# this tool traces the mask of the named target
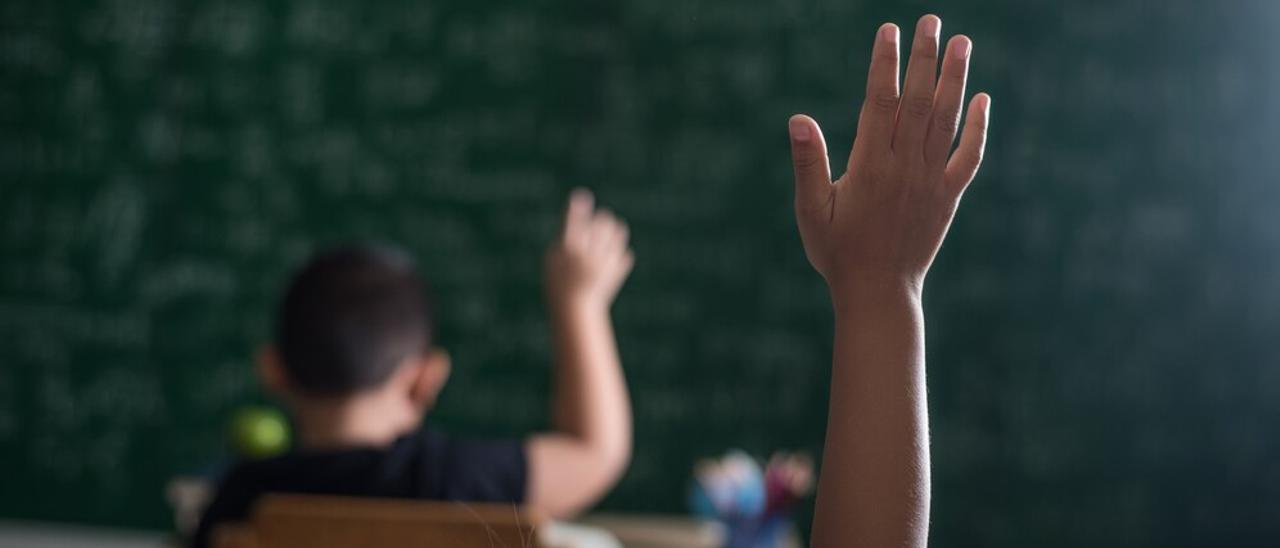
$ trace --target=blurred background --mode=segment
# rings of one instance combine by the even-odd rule
[[[225,427],[238,406],[266,401],[252,377],[251,352],[269,333],[272,310],[290,269],[318,246],[354,239],[397,241],[418,257],[437,294],[443,343],[453,353],[456,371],[432,420],[452,432],[509,436],[548,425],[549,347],[540,287],[540,257],[570,187],[587,185],[631,223],[638,264],[614,311],[635,407],[636,451],[632,468],[602,507],[620,511],[683,512],[692,462],[737,446],[759,456],[781,449],[821,450],[829,379],[831,315],[822,282],[805,261],[793,223],[786,118],[809,112],[825,126],[834,166],[843,166],[853,135],[874,31],[886,19],[909,29],[923,12],[942,15],[944,35],[965,32],[976,42],[969,89],[994,95],[988,160],[969,192],[929,282],[926,298],[934,464],[933,544],[941,547],[1264,545],[1280,539],[1280,52],[1273,41],[1280,5],[1271,1],[1120,0],[1107,2],[783,0],[453,2],[312,0],[94,1],[6,0],[0,8],[0,518],[158,529],[170,527],[164,482],[226,457]]]

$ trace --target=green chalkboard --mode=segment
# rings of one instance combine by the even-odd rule
[[[786,117],[803,110],[823,122],[838,166],[852,137],[872,35],[879,23],[941,10],[945,32],[966,32],[976,41],[971,84],[995,96],[989,161],[968,195],[926,291],[935,487],[932,536],[936,546],[1160,546],[1261,545],[1280,537],[1280,208],[1280,51],[1268,39],[1280,20],[1280,6],[1266,0],[1223,2],[1117,0],[1112,2],[771,0],[455,2],[309,0],[103,1],[10,0],[0,9],[0,516],[165,528],[164,481],[223,456],[223,427],[235,407],[262,400],[248,358],[268,333],[271,310],[287,274],[308,252],[332,242],[370,238],[399,242],[418,257],[438,296],[443,342],[455,356],[455,374],[432,420],[451,431],[505,436],[545,427],[550,368],[538,260],[568,188],[584,184],[631,222],[638,264],[616,307],[617,328],[635,404],[637,448],[632,468],[604,506],[618,510],[681,511],[690,462],[735,446],[760,454],[784,448],[820,449],[824,429],[831,328],[824,287],[805,262],[791,219]]]

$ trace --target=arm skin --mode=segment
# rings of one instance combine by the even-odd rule
[[[554,432],[532,437],[528,442],[529,474],[528,505],[553,518],[571,517],[599,499],[618,480],[630,460],[632,441],[632,419],[629,399],[608,308],[633,265],[633,256],[627,246],[628,228],[609,211],[593,211],[592,197],[587,191],[577,191],[570,197],[561,238],[549,251],[546,264],[547,288],[551,311],[554,350],[557,358],[553,404]]]
[[[928,445],[923,318],[919,297],[907,288],[886,286],[882,291],[869,291],[836,297],[835,340],[828,428],[814,524],[814,546],[926,546],[928,528],[930,471]],[[844,539],[858,539],[853,544]]]
[[[959,128],[971,42],[964,36],[953,37],[944,53],[940,78],[936,73],[942,21],[929,14],[918,22],[903,91],[898,88],[898,27],[888,23],[877,34],[856,140],[845,173],[833,182],[820,127],[809,116],[794,115],[789,122],[796,181],[796,214],[807,257],[828,283],[835,312],[835,336],[829,417],[813,527],[814,547],[923,547],[927,544],[930,495],[930,472],[922,300],[924,279],[949,227],[962,194],[976,174],[983,154],[990,98],[979,93],[971,103],[955,154],[950,151]]]

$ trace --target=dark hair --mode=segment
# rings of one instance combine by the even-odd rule
[[[339,247],[315,254],[294,276],[280,305],[276,327],[276,342],[291,383],[305,393],[320,396],[343,396],[385,383],[405,358],[426,352],[431,343],[431,316],[425,287],[409,255],[392,247],[370,244],[359,244]]]

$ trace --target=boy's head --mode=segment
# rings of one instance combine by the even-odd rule
[[[390,247],[366,244],[339,247],[316,254],[296,273],[285,292],[278,311],[274,346],[263,353],[260,365],[264,383],[290,403],[301,416],[300,407],[376,405],[385,420],[398,418],[415,423],[433,402],[448,373],[448,357],[432,348],[432,318],[425,287],[411,259],[404,253]]]

